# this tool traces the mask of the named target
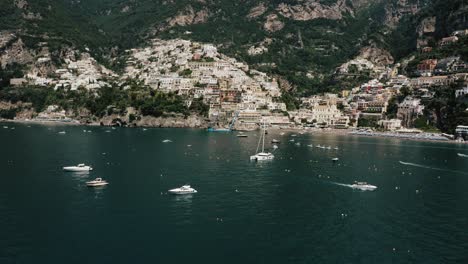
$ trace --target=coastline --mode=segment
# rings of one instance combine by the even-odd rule
[[[436,138],[428,138],[427,135],[432,133],[423,133],[419,136],[413,135],[412,136],[403,134],[397,135],[397,133],[391,132],[358,132],[354,129],[326,129],[308,128],[306,129],[298,127],[296,128],[292,127],[288,128],[272,127],[268,129],[273,133],[278,134],[282,132],[288,133],[309,134],[332,135],[344,136],[363,137],[389,139],[395,139],[415,141],[419,141],[443,143],[464,144],[468,144],[468,142],[460,142],[440,136]],[[35,125],[54,125],[77,126],[100,127],[118,127],[120,126],[105,125],[96,122],[90,123],[81,123],[76,120],[70,122],[54,121],[23,120],[19,119],[12,120],[10,119],[0,119],[0,123],[34,124]],[[206,130],[207,127],[200,126],[198,127],[184,126],[179,123],[166,123],[162,124],[154,125],[146,125],[121,126],[119,127],[132,128],[185,128]],[[241,131],[234,130],[231,132],[236,133]]]

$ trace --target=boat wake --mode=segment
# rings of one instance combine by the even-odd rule
[[[468,173],[461,171],[451,170],[439,168],[428,166],[420,164],[407,162],[399,161],[399,163],[406,166],[410,166],[422,168],[434,170],[441,171],[456,173],[463,174],[468,174]]]
[[[360,184],[362,185],[355,183],[357,184],[347,184],[335,182],[328,182],[335,185],[336,185],[350,188],[355,190],[366,191],[372,191],[378,188],[375,186],[369,185],[366,183],[364,183],[365,185]]]

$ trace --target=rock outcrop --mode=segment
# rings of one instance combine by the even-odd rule
[[[325,5],[313,0],[308,0],[299,4],[293,5],[282,3],[278,6],[276,10],[283,16],[294,20],[305,21],[321,18],[336,20],[342,19],[344,13],[353,13],[353,9],[347,5],[346,0],[339,0],[333,5]]]
[[[284,24],[279,18],[277,14],[271,14],[266,17],[266,21],[263,26],[266,31],[271,32],[275,32],[280,30],[284,28],[285,25]]]
[[[204,9],[197,11],[194,10],[192,6],[188,5],[184,10],[179,12],[176,16],[169,18],[166,21],[166,25],[162,28],[163,30],[174,27],[175,26],[187,26],[189,25],[205,23],[208,19],[209,17],[209,13],[208,9]]]
[[[253,19],[258,17],[264,14],[267,10],[267,8],[265,4],[264,3],[260,3],[260,4],[252,8],[249,12],[247,16],[248,19]]]
[[[394,59],[390,53],[386,50],[379,48],[374,44],[370,44],[372,45],[364,47],[360,50],[360,54],[353,59],[343,64],[338,68],[337,72],[340,74],[346,74],[350,73],[354,74],[365,70],[370,71],[376,75],[380,74],[384,72],[386,67],[394,63]]]
[[[24,64],[30,64],[34,62],[33,57],[33,56],[30,51],[26,48],[23,42],[19,37],[18,39],[9,45],[5,46],[3,51],[1,52],[0,53],[0,68],[5,68],[7,65],[15,63],[26,65]]]

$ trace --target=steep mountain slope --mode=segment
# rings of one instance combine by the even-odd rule
[[[150,37],[174,38],[178,37],[217,44],[223,52],[243,60],[255,67],[287,79],[298,92],[307,93],[338,89],[345,85],[353,85],[349,80],[344,82],[333,77],[336,68],[352,59],[360,58],[363,51],[372,50],[374,58],[387,57],[380,63],[387,64],[404,57],[415,50],[419,42],[435,41],[456,29],[468,28],[466,0],[269,0],[240,1],[222,0],[23,0],[0,0],[0,30],[11,30],[22,39],[26,48],[38,49],[37,44],[45,41],[52,53],[60,54],[64,48],[72,47],[82,49],[89,48],[92,54],[107,65],[118,70],[120,61],[117,56],[126,49],[138,46],[141,41]],[[434,17],[434,30],[421,30],[421,24],[430,21]]]

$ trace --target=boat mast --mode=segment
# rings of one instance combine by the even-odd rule
[[[263,138],[262,149],[262,153],[264,153],[264,147],[265,139],[265,135],[266,127],[264,122],[263,124],[263,136],[262,134]]]

